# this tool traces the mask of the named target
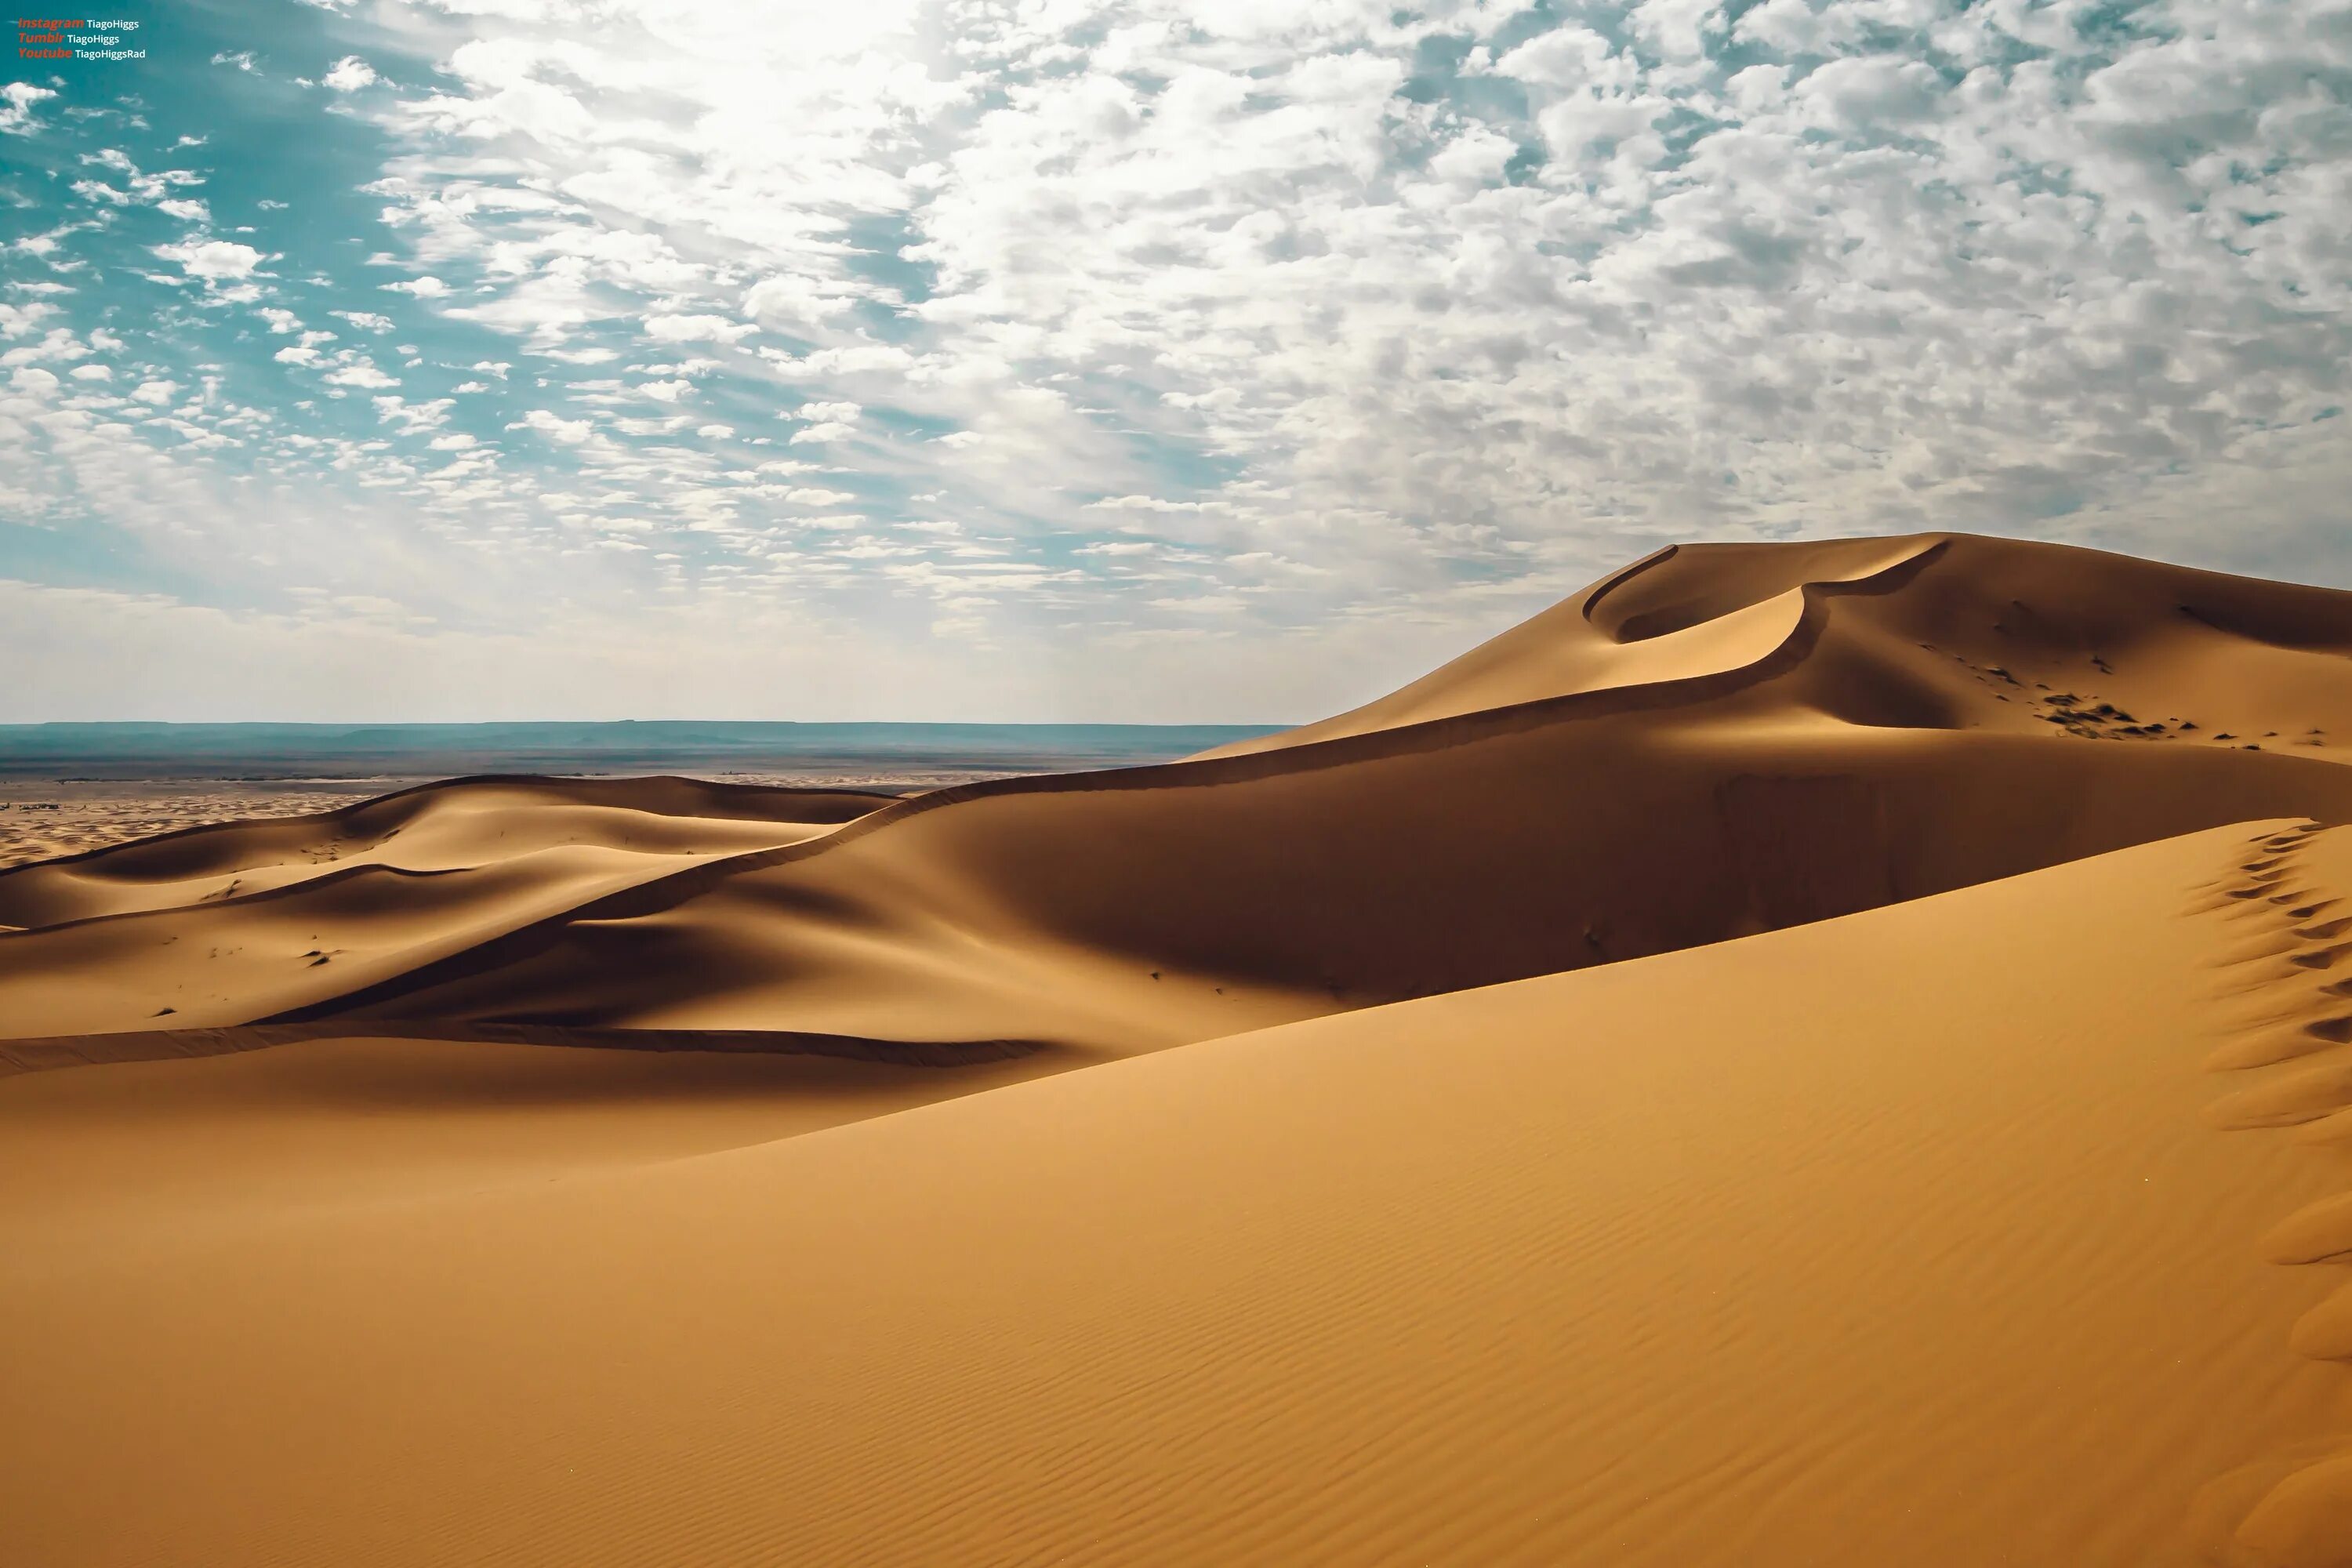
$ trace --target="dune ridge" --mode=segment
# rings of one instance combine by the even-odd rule
[[[445,1041],[464,1044],[510,1044],[603,1050],[809,1055],[912,1067],[950,1067],[1013,1058],[1052,1049],[1040,1042],[1009,1039],[919,1041],[887,1040],[779,1030],[702,1030],[605,1029],[484,1023],[458,1026],[372,1025],[366,1033],[373,1038]],[[351,1038],[351,1026],[334,1024],[249,1026],[208,1029],[127,1031],[117,1033],[0,1039],[0,1077],[66,1067],[223,1055],[316,1040]]]
[[[559,878],[508,862],[467,868],[488,889],[415,889],[438,929],[315,976],[185,968],[140,1009],[137,923],[100,939],[37,923],[58,900],[26,896],[51,868],[0,876],[0,918],[32,929],[0,935],[0,1004],[23,995],[24,1033],[148,1028],[158,1005],[195,1025],[427,1020],[605,1027],[777,1029],[879,1038],[1022,1037],[1119,1054],[1359,1006],[1681,948],[1851,911],[2230,820],[2300,813],[2336,821],[2352,812],[2352,781],[2334,736],[2352,731],[2342,668],[2349,597],[2045,546],[1947,535],[1802,546],[1691,547],[1662,552],[1405,690],[1411,701],[1174,764],[964,785],[885,804],[854,799],[816,829]],[[1622,663],[1693,637],[1672,675]],[[449,909],[480,902],[499,911],[448,941]],[[2291,706],[2311,733],[2244,741],[2239,728],[2276,731]],[[1440,713],[1464,694],[1498,705]],[[730,797],[746,814],[774,799]]]
[[[2051,754],[2040,731],[2031,753],[1982,756],[2032,721],[1993,733],[1820,720],[1818,692],[1774,689],[1817,676],[1821,644],[1839,604],[1895,596],[1930,574],[1960,541],[1909,545],[1853,582],[1799,585],[1801,612],[1764,658],[1704,675],[1554,696],[1391,728],[1145,769],[967,786],[892,805],[821,838],[696,865],[530,924],[495,942],[307,1008],[294,1016],[531,1016],[531,1008],[484,1015],[470,978],[530,963],[590,923],[653,921],[743,889],[823,879],[834,911],[871,900],[866,867],[832,881],[814,864],[901,844],[936,866],[976,852],[991,860],[981,901],[964,923],[1103,945],[1106,934],[1141,924],[1097,888],[1051,890],[1044,907],[1006,907],[1021,879],[1003,846],[1021,842],[1041,859],[1057,837],[1188,834],[1186,853],[1119,866],[1118,882],[1172,900],[1170,879],[1224,860],[1239,871],[1225,904],[1279,910],[1293,927],[1303,913],[1380,896],[1345,846],[1307,852],[1289,828],[1300,816],[1340,811],[1423,884],[1411,901],[1464,917],[1456,950],[1414,973],[1407,952],[1429,946],[1423,918],[1350,946],[1345,934],[1267,964],[1285,944],[1265,926],[1221,950],[1202,951],[1192,908],[1171,930],[1129,930],[1116,947],[1136,960],[1265,991],[1267,1013],[1326,1011],[1336,1002],[1390,1000],[1711,941],[1959,885],[1971,872],[1961,865],[1894,868],[1878,881],[1825,885],[1818,868],[1850,850],[1853,815],[1918,818],[1910,837],[1974,839],[1975,875],[1996,876],[2228,818],[2300,809],[2338,817],[2352,805],[2352,775],[2302,757]],[[1480,832],[1432,828],[1423,801],[1443,795],[1468,802],[1547,776],[1591,797],[1623,793],[1568,753],[1606,752],[1610,771],[1687,803],[1676,824],[1693,855],[1750,866],[1761,891],[1709,885],[1677,909],[1669,882],[1685,865],[1622,866],[1588,909],[1543,912],[1572,935],[1528,949],[1528,895],[1495,897],[1490,876],[1432,877],[1431,868],[1514,854],[1557,878],[1594,875],[1610,850],[1516,800]],[[748,1024],[791,1001],[764,995],[693,1015],[631,1000],[595,1012],[598,1023]],[[1979,805],[1953,778],[1976,772],[2025,784],[2009,820],[1993,827],[1950,819]],[[2158,808],[2074,812],[2069,796],[2089,787],[2167,798]],[[958,816],[972,820],[937,851],[915,839]],[[1856,681],[1832,671],[1837,706],[1852,710]],[[1021,1033],[1045,1029],[1042,1007],[1022,1013]],[[1873,743],[1899,729],[1905,747],[1874,752]],[[1776,864],[1774,840],[1800,843]],[[735,977],[702,975],[705,994]],[[582,995],[567,977],[545,987]],[[1899,858],[1874,843],[1869,859]]]
[[[551,845],[593,828],[607,842],[624,846],[648,835],[664,849],[698,848],[706,838],[712,853],[779,837],[780,829],[821,827],[853,819],[897,797],[857,791],[782,790],[674,778],[553,780],[513,775],[474,775],[415,785],[330,811],[247,823],[205,824],[0,872],[0,907],[23,917],[11,924],[50,927],[215,898],[248,899],[300,886],[303,877],[232,891],[246,871],[299,872],[301,866],[331,865],[330,876],[368,864],[421,874],[455,866],[400,866],[390,861],[390,839],[412,829],[446,827],[449,818],[497,809],[499,836],[519,828]]]

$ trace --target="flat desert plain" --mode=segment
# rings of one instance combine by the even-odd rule
[[[883,795],[653,779],[466,778],[307,816],[195,828],[0,873],[0,1563],[36,1564],[1918,1564],[2352,1565],[2352,596],[2041,544],[1941,536],[1664,550],[1365,709],[1173,763]]]

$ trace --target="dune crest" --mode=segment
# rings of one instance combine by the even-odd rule
[[[2350,816],[2352,595],[2221,576],[2056,546],[1941,535],[1795,545],[1676,547],[1634,565],[1398,694],[1339,720],[1174,764],[966,785],[889,803],[752,791],[599,818],[611,805],[481,809],[457,867],[408,865],[386,844],[321,877],[288,829],[137,846],[1,876],[0,963],[0,1032],[31,1035],[327,1022],[782,1031],[885,1040],[1031,1039],[1088,1056],[1129,1054],[1309,1016],[1641,956],[1836,916],[2238,819]],[[488,857],[483,834],[520,820],[568,825],[558,843]]]

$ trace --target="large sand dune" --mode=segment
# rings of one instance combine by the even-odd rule
[[[0,1275],[16,1330],[0,1353],[0,1561],[34,1563],[2171,1563],[2286,1568],[2352,1563],[2352,596],[2004,541],[1942,537],[1662,552],[1393,696],[1333,721],[1177,764],[974,785],[908,799],[646,782],[465,781],[319,817],[200,830],[0,876]]]
[[[193,834],[0,875],[0,923],[40,929],[0,940],[0,1027],[20,1036],[323,1019],[808,1031],[894,1041],[1018,1039],[1118,1055],[1306,1016],[1676,949],[1927,894],[2222,822],[2285,815],[2352,816],[2352,595],[2233,579],[2058,547],[1948,537],[1780,547],[1697,547],[1654,557],[1372,708],[1233,753],[1156,767],[990,783],[898,801],[785,791],[480,784],[316,819]]]
[[[1277,1027],[809,1132],[770,1084],[634,1086],[586,1070],[546,1104],[509,1064],[407,1063],[405,1090],[355,1092],[368,1043],[31,1075],[0,1082],[5,1142],[47,1131],[5,1190],[11,1375],[0,1382],[0,1528],[33,1563],[995,1563],[2325,1564],[2352,1549],[2352,1378],[2336,1257],[2352,1252],[2352,1082],[2327,1052],[2348,1003],[2330,991],[2326,908],[2352,891],[2352,846],[2282,825],[2220,829],[1836,921],[1655,958]]]

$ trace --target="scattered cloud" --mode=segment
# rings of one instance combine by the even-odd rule
[[[364,61],[354,56],[348,56],[337,61],[322,79],[323,85],[339,93],[354,92],[377,82],[381,79],[375,71]]]
[[[253,247],[236,242],[220,240],[194,240],[151,247],[152,254],[180,265],[190,278],[210,281],[247,279],[266,258]]]
[[[2069,538],[2352,584],[2352,547],[2324,509],[2352,464],[2352,65],[2339,1],[2163,0],[2133,8],[1925,0],[1632,0],[1625,5],[1065,3],[1013,6],[877,0],[803,28],[659,0],[455,0],[408,9],[310,0],[336,43],[299,67],[325,90],[304,93],[242,47],[150,77],[143,123],[67,114],[52,86],[0,86],[0,132],[58,175],[9,246],[0,425],[43,518],[141,545],[91,555],[174,574],[173,613],[91,599],[123,626],[195,626],[208,609],[378,595],[484,637],[554,635],[555,605],[595,605],[626,626],[680,605],[715,635],[788,616],[867,648],[953,636],[964,667],[1047,682],[1019,700],[1034,714],[1150,688],[1163,717],[1196,690],[1226,716],[1312,712],[1370,694],[1661,542],[1955,527]],[[268,492],[340,521],[285,535],[252,498]],[[219,149],[268,145],[299,135],[304,156],[228,171]],[[1333,650],[1277,689],[1263,675],[1312,640]],[[48,570],[0,554],[0,578]]]
[[[752,325],[709,314],[656,315],[645,321],[644,330],[646,336],[660,342],[705,342],[730,344],[755,330]]]
[[[509,429],[533,429],[562,445],[575,446],[590,438],[593,426],[586,420],[564,420],[544,408],[530,410],[522,419],[508,426]]]
[[[0,134],[26,134],[33,128],[32,110],[34,106],[58,97],[54,90],[20,80],[0,85]]]

